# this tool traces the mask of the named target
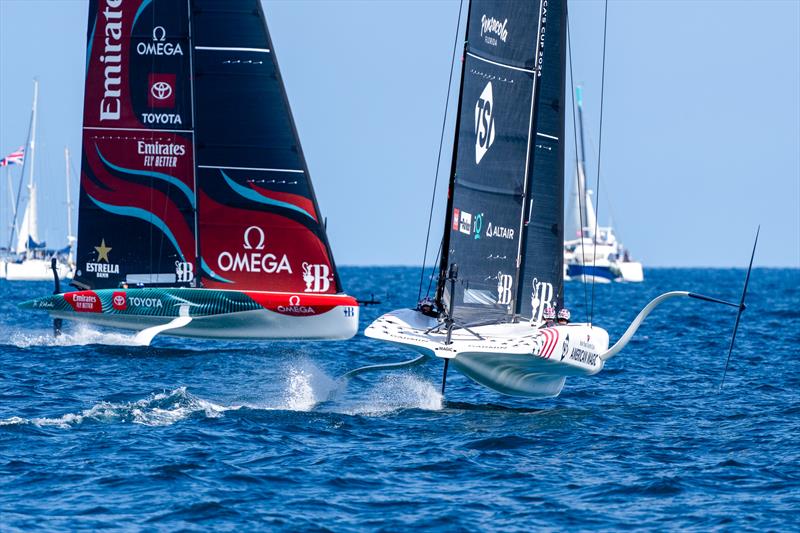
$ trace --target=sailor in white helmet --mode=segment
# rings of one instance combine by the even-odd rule
[[[555,326],[556,312],[552,306],[548,306],[544,308],[542,316],[543,320],[543,324],[539,327],[545,328],[543,327],[551,327]]]
[[[558,325],[568,325],[571,317],[571,314],[569,310],[565,308],[559,310],[557,317],[558,317]]]

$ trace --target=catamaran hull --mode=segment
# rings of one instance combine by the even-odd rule
[[[213,339],[281,340],[333,340],[350,338],[357,332],[359,311],[357,300],[347,295],[324,295],[181,288],[135,288],[114,290],[78,291],[54,295],[22,303],[20,307],[47,311],[52,317],[123,329],[138,330],[168,325],[180,317],[192,318],[184,325],[163,331],[167,335]]]
[[[485,325],[470,328],[479,338],[463,329],[454,329],[450,344],[445,344],[445,332],[428,331],[438,325],[437,321],[413,310],[405,309],[385,314],[364,330],[366,336],[387,341],[407,347],[421,354],[450,360],[450,365],[479,384],[506,395],[539,398],[555,397],[559,394],[568,376],[593,375],[603,368],[603,360],[598,356],[608,348],[608,333],[603,329],[582,324],[544,328],[538,328],[527,322]]]

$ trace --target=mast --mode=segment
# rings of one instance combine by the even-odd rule
[[[73,251],[72,248],[75,240],[72,223],[72,209],[71,190],[70,167],[69,149],[66,146],[64,150],[65,158],[66,197],[67,221],[67,238],[69,249],[69,256],[71,260]]]
[[[35,134],[35,127],[36,111],[38,95],[38,80],[34,78],[34,98],[26,145],[31,146],[30,150],[26,150],[23,157],[23,165],[21,170],[18,188],[12,211],[13,213],[9,238],[8,245],[9,252],[11,252],[14,240],[14,236],[16,231],[17,217],[19,210],[19,206],[22,196],[22,187],[24,182],[24,178],[28,163],[29,151],[32,163],[33,152],[32,147],[34,143],[32,139]]]
[[[463,50],[461,60],[461,71],[456,106],[456,120],[453,138],[453,146],[451,162],[451,167],[448,184],[448,190],[443,233],[442,247],[436,295],[437,308],[442,309],[444,302],[445,279],[448,267],[450,240],[450,229],[453,205],[453,195],[455,182],[458,153],[458,137],[461,121],[461,115],[460,111],[464,85],[466,57],[469,41],[469,23],[472,5],[471,1],[467,0],[468,4]]]

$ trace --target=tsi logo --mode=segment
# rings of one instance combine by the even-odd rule
[[[175,264],[176,268],[177,282],[191,282],[194,278],[193,268],[193,264],[189,262],[177,262],[176,260]]]
[[[493,114],[493,100],[492,85],[489,81],[477,101],[475,108],[476,153],[475,154],[476,166],[480,162],[492,144],[495,138],[495,132]]]
[[[306,285],[304,292],[326,292],[330,287],[330,282],[332,278],[328,265],[322,264],[311,264],[303,262],[302,266],[303,270],[303,279]]]
[[[227,251],[220,252],[217,259],[217,266],[221,271],[228,272],[266,273],[268,274],[285,272],[289,274],[294,273],[285,253],[279,258],[274,254],[261,252],[265,247],[265,233],[259,226],[250,226],[244,231],[242,248],[247,251],[233,254]]]
[[[498,292],[497,304],[508,305],[512,302],[512,293],[513,277],[510,275],[502,274],[502,272],[498,272],[497,278],[498,282],[497,288]]]
[[[539,282],[537,278],[533,278],[532,284],[533,286],[531,301],[533,318],[536,321],[541,321],[544,307],[552,306],[552,301],[554,294],[554,289],[552,283],[546,282]]]

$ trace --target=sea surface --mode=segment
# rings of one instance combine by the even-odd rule
[[[47,316],[18,311],[16,303],[51,291],[51,284],[0,282],[0,530],[63,530],[112,528],[156,530],[427,530],[505,531],[618,529],[787,531],[800,529],[800,270],[755,269],[725,386],[719,389],[736,309],[692,300],[671,300],[652,313],[629,346],[595,377],[569,378],[559,398],[534,401],[505,397],[482,388],[451,370],[444,399],[439,392],[442,366],[438,361],[414,370],[367,376],[344,383],[336,376],[361,365],[410,359],[411,352],[359,336],[348,342],[261,343],[200,341],[158,337],[150,348],[131,346],[132,334],[68,325],[64,337],[53,339]],[[684,289],[738,301],[744,270],[648,269],[645,283],[594,286],[593,319],[616,339],[647,301],[666,290]],[[362,309],[361,330],[380,313],[416,302],[420,270],[413,268],[342,268],[347,292],[362,298],[374,293],[382,304]],[[591,286],[570,282],[565,293],[575,320],[585,319],[592,300]]]

